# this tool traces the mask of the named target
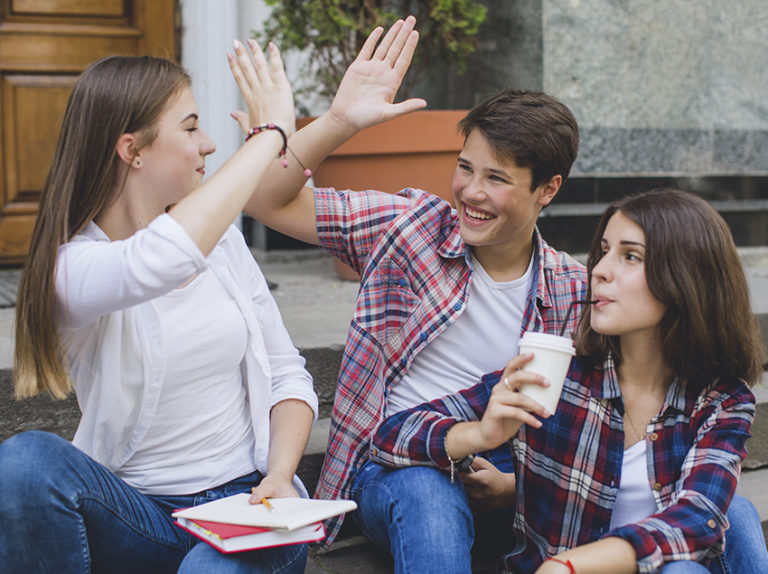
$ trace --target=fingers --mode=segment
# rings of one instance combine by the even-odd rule
[[[286,483],[279,481],[272,481],[264,479],[259,485],[252,488],[249,500],[250,504],[257,504],[261,503],[263,499],[293,497],[300,496],[290,482]]]
[[[230,117],[232,117],[240,126],[244,133],[244,134],[248,134],[250,129],[249,122],[249,118],[247,113],[238,110],[230,113]]]
[[[227,59],[232,74],[241,93],[246,94],[251,90],[239,62],[238,58],[227,52]],[[239,42],[235,41],[234,45],[235,47],[235,52],[237,52]]]
[[[398,75],[404,76],[410,64],[419,39],[419,35],[417,31],[413,30],[409,34],[402,49],[398,52],[393,64],[393,68]]]
[[[251,56],[239,40],[233,40],[234,57],[228,53],[228,61],[233,75],[241,91],[246,97],[249,92],[273,85],[275,80],[282,81],[285,75],[281,58],[278,49],[270,47],[270,55],[271,69],[261,48],[255,40],[249,39],[247,43],[251,52]]]
[[[396,104],[392,104],[391,108],[387,112],[388,116],[395,117],[401,116],[425,107],[427,106],[427,102],[421,98],[412,98]]]
[[[497,468],[488,460],[480,456],[476,456],[472,461],[472,465],[473,470],[477,471],[495,469]]]
[[[506,371],[513,371],[521,369],[522,367],[533,359],[533,353],[523,353],[507,361],[505,367],[505,374],[510,374]]]
[[[542,427],[542,421],[537,417],[548,418],[552,415],[540,403],[520,393],[508,393],[507,399],[500,395],[493,410],[492,417],[495,419],[515,420],[520,424],[525,424],[537,428]]]
[[[262,500],[268,496],[268,489],[261,485],[251,488],[251,495],[249,499],[249,504],[260,504]]]
[[[233,40],[234,56],[234,60],[230,60],[230,66],[234,65],[239,74],[242,79],[238,84],[245,97],[249,92],[258,88],[259,84],[259,80],[250,57],[247,52],[243,44],[237,40]]]
[[[549,382],[543,377],[537,374],[521,370],[525,365],[533,359],[533,353],[526,353],[518,356],[508,361],[500,378],[500,380],[507,389],[515,392],[519,391],[523,384],[538,384],[545,387],[549,386]]]
[[[401,75],[407,70],[418,42],[418,33],[414,29],[417,20],[412,16],[408,16],[405,21],[399,20],[392,25],[376,48],[376,42],[383,32],[382,28],[378,28],[369,36],[360,52],[357,58],[384,60]]]
[[[286,75],[284,66],[279,49],[277,47],[274,43],[270,42],[268,48],[269,50],[270,66],[273,82],[277,85],[288,85],[288,80]]]
[[[397,61],[403,52],[405,47],[410,43],[413,49],[418,41],[418,33],[413,30],[416,22],[414,16],[409,16],[401,26],[390,47],[386,53],[386,61],[394,68]],[[411,56],[414,50],[411,49]],[[410,62],[410,56],[407,61]],[[415,37],[412,39],[412,34]]]
[[[382,39],[373,56],[374,59],[383,60],[387,59],[388,52],[394,43],[404,24],[403,20],[397,20],[390,28]]]
[[[383,28],[379,26],[373,30],[364,43],[356,59],[361,60],[367,60],[371,59],[379,39],[383,33]]]
[[[273,84],[269,66],[260,45],[254,39],[249,39],[247,42],[252,54],[254,66],[253,68],[258,79],[258,84],[251,84],[255,86],[269,86]],[[243,48],[242,53],[248,63],[250,63],[247,53]]]

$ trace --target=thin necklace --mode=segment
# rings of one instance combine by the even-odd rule
[[[647,431],[642,433],[638,429],[633,422],[628,410],[625,405],[625,413],[627,421],[629,422],[631,427],[640,441],[643,441],[647,435]]]

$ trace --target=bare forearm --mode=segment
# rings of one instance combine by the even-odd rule
[[[302,401],[294,399],[288,399],[278,403],[271,409],[270,428],[270,446],[268,460],[268,474],[277,474],[289,478],[293,476],[306,447],[309,437],[313,419],[312,409]]]
[[[304,167],[314,171],[328,155],[353,135],[357,131],[343,122],[335,119],[331,113],[327,112],[294,134],[289,141],[289,150],[286,155],[287,167],[278,158],[272,161],[245,207],[245,213],[274,229],[303,241],[314,244],[318,243],[316,228],[314,198],[312,190],[306,186],[307,178],[304,172]]]
[[[569,560],[578,574],[633,574],[637,572],[636,555],[634,549],[626,540],[616,537],[608,537],[598,541],[574,548],[555,557],[564,562]],[[537,570],[537,574],[558,574],[570,572],[568,567],[555,561],[551,560],[543,563],[541,567]]]
[[[276,131],[268,131],[257,135],[248,142],[215,173],[211,178],[172,208],[169,213],[182,225],[204,255],[208,255],[228,227],[235,219],[255,189],[255,183],[264,176],[268,163],[262,158],[276,154],[282,139]]]
[[[446,435],[445,444],[447,454],[453,459],[460,459],[466,456],[493,448],[498,445],[489,446],[480,439],[478,434],[479,422],[473,421],[471,422],[461,422],[452,426]]]

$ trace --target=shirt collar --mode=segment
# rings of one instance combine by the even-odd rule
[[[456,209],[451,209],[450,216],[453,224],[449,233],[438,249],[438,254],[445,258],[452,258],[465,257],[468,262],[470,259],[470,247],[463,242],[460,233],[460,225],[456,220],[458,216]],[[541,300],[544,307],[548,307],[552,305],[552,299],[546,282],[544,276],[544,268],[552,265],[552,261],[546,258],[545,244],[537,228],[534,228],[533,242],[536,260],[544,264],[538,265],[537,276],[537,298]]]
[[[468,256],[469,248],[463,241],[460,234],[460,225],[457,220],[458,216],[456,209],[451,209],[449,216],[451,222],[450,231],[442,242],[438,248],[438,254],[442,257],[452,259],[464,256]]]
[[[551,254],[545,249],[546,245],[537,227],[534,229],[533,242],[535,259],[538,263],[536,271],[537,272],[536,281],[536,297],[540,304],[541,308],[548,308],[554,305],[553,297],[550,292],[548,283],[545,278],[545,269],[549,269],[556,264],[553,260]]]
[[[621,398],[621,391],[619,386],[614,357],[610,353],[602,366],[594,369],[589,379],[589,384],[592,396],[600,398],[611,399]],[[690,416],[698,399],[699,393],[685,385],[680,381],[679,377],[675,377],[667,391],[663,407],[663,412],[673,409]]]

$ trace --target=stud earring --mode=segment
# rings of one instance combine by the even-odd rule
[[[135,159],[134,164],[135,167],[140,167],[141,165],[141,160],[139,159]]]

